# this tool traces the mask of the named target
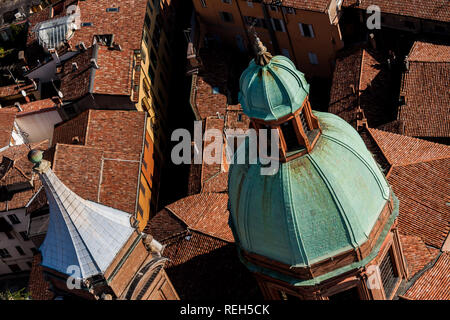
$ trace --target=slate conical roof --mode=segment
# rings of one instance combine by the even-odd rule
[[[130,237],[134,230],[130,223],[131,214],[87,200],[80,197],[63,184],[51,169],[48,161],[36,159],[36,157],[30,157],[30,161],[37,163],[34,170],[38,172],[46,193],[49,204],[50,216],[48,230],[44,241],[40,248],[42,255],[42,265],[65,274],[69,274],[76,278],[86,279],[92,276],[104,273],[119,251]],[[78,266],[79,272],[74,273]]]

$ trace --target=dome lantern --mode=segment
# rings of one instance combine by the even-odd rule
[[[272,57],[260,40],[256,38],[255,48],[257,52],[255,59],[251,61],[248,67],[240,77],[240,87],[239,100],[245,113],[251,120],[252,126],[256,129],[277,129],[280,137],[280,161],[287,161],[311,151],[321,132],[320,125],[312,112],[308,97],[309,93],[309,85],[305,78],[304,74],[297,70],[291,60],[286,57],[280,55]]]

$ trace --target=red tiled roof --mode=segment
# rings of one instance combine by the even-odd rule
[[[50,291],[50,287],[49,282],[45,281],[43,273],[43,269],[41,265],[41,258],[42,260],[41,254],[38,254],[33,257],[32,264],[31,273],[30,273],[28,289],[32,300],[52,300],[54,297],[54,293]]]
[[[390,114],[389,109],[393,100],[393,96],[390,87],[390,74],[388,69],[382,62],[382,58],[376,54],[364,48],[353,48],[342,52],[337,60],[332,82],[330,94],[329,112],[336,114],[348,122],[355,127],[358,113],[358,107],[361,107],[370,127],[375,127],[384,123],[388,118]]]
[[[145,113],[134,111],[89,110],[76,117],[56,127],[54,134],[54,144],[56,145],[53,162],[53,169],[62,182],[83,198],[94,201],[131,213],[135,212],[136,194],[138,180],[140,155],[142,151],[143,137],[143,131],[145,127]],[[71,139],[77,135],[81,145],[73,145]]]
[[[165,270],[181,299],[198,300],[210,300],[217,301],[221,299],[250,300],[261,300],[262,298],[260,291],[254,278],[251,274],[239,260],[236,248],[233,244],[205,234],[194,231],[189,232],[187,231],[178,234],[163,242],[166,246],[163,252],[163,256],[167,257],[169,261]]]
[[[16,146],[12,146],[0,153],[0,163],[4,156],[14,161],[13,165],[0,180],[0,189],[4,186],[15,183],[24,183],[30,181],[32,177],[32,170],[33,164],[29,162],[27,156],[30,149],[25,145],[20,145]],[[33,187],[25,191],[9,194],[6,191],[0,190],[0,211],[12,210],[20,208],[24,208],[31,198],[37,193],[41,186],[41,183],[39,179],[35,179]],[[44,150],[48,147],[48,140],[33,144],[30,147]]]
[[[27,115],[33,114],[35,113],[48,111],[53,110],[58,107],[57,106],[53,100],[48,98],[48,99],[39,100],[31,102],[24,104],[21,105],[21,109],[24,111],[18,112],[17,117],[21,117]]]
[[[440,250],[438,249],[427,247],[420,237],[415,236],[411,236],[400,234],[400,238],[405,259],[406,259],[407,265],[410,272],[409,278],[413,277],[429,263],[433,261],[437,256]]]
[[[400,202],[398,223],[400,232],[409,235],[419,236],[426,244],[437,248],[441,248],[450,230],[450,207],[446,204],[450,202],[450,180],[448,174],[450,166],[450,157],[442,159],[434,160],[407,165],[394,166],[391,171],[388,180]]]
[[[220,172],[221,172],[221,165],[225,151],[223,147],[223,142],[224,140],[223,135],[224,123],[224,119],[216,118],[207,118],[205,121],[205,131],[216,129],[221,133],[221,137],[220,146],[222,146],[222,154],[220,155],[221,161],[220,163],[216,163],[212,160],[219,156],[214,153],[210,153],[208,147],[218,146],[217,142],[211,138],[209,141],[205,141],[203,147],[203,158],[201,176],[201,182],[202,184],[209,179]],[[208,161],[214,162],[215,163],[208,163]]]
[[[0,98],[5,98],[11,96],[19,95],[22,90],[23,90],[28,93],[32,91],[34,91],[34,85],[32,84],[23,83],[18,85],[17,84],[13,84],[5,86],[0,87]]]
[[[202,193],[190,196],[181,199],[165,207],[186,224],[189,228],[224,240],[230,242],[234,242],[233,236],[228,224],[229,213],[227,209],[228,199],[228,195],[223,193]]]
[[[450,22],[450,17],[449,4],[448,0],[438,0],[428,1],[424,4],[424,0],[361,0],[360,5],[355,7],[366,10],[370,5],[376,5],[380,7],[382,13],[388,13],[398,15],[414,17],[423,19],[441,21],[446,22]],[[343,4],[345,6],[355,6],[357,0],[345,0]]]
[[[9,145],[11,140],[11,137],[14,125],[16,115],[17,111],[15,108],[4,108],[0,109],[0,149]]]
[[[61,81],[61,85],[60,89],[64,96],[63,100],[75,100],[89,93],[117,95],[131,95],[132,53],[126,50],[122,51],[110,49],[104,45],[95,45],[65,61],[62,66],[62,70],[60,75]],[[98,68],[95,70],[90,60],[96,57]],[[76,63],[78,68],[73,70],[72,63]]]
[[[326,11],[330,2],[329,0],[284,0],[283,2],[282,0],[282,5],[286,7],[291,7],[293,8],[306,10],[317,11],[323,12]],[[273,0],[264,0],[267,4],[271,4]]]
[[[409,299],[420,300],[450,300],[450,252],[443,252],[438,259],[434,266],[425,272],[409,289],[404,296]]]
[[[450,146],[435,143],[424,140],[374,129],[369,128],[369,130],[391,165],[400,165],[409,164],[436,159],[446,158],[450,157]]]
[[[221,172],[212,177],[204,182],[203,187],[201,191],[204,192],[217,192],[219,193],[228,191],[228,172]]]
[[[450,47],[428,43],[416,42],[410,52],[409,67],[403,76],[401,92],[400,94],[405,97],[405,105],[400,107],[398,115],[398,119],[402,121],[404,125],[404,134],[409,136],[430,137],[450,137],[450,93],[449,89],[450,85]]]

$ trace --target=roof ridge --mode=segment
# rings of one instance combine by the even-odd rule
[[[393,167],[403,167],[411,165],[415,165],[421,163],[427,163],[429,162],[441,160],[448,159],[450,158],[450,155],[446,156],[444,156],[440,157],[427,159],[418,161],[414,161],[409,163],[406,163],[394,164]]]

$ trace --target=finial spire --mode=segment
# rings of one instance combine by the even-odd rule
[[[263,44],[259,38],[260,37],[256,37],[255,40],[255,47],[257,54],[256,58],[255,60],[258,65],[263,66],[267,65],[270,61],[272,57],[271,53],[267,51],[267,49]]]

